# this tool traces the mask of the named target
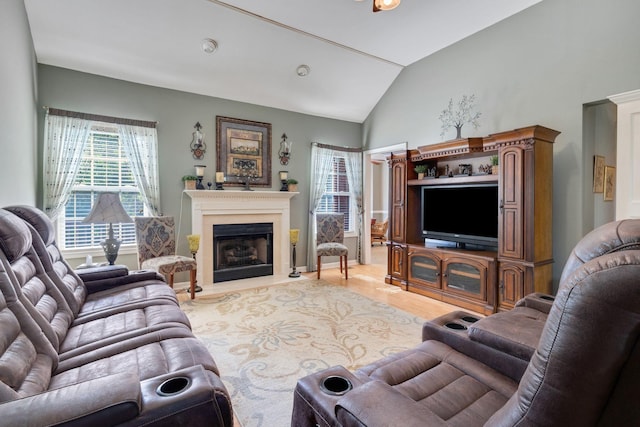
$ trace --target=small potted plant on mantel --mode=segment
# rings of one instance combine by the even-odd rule
[[[419,164],[420,165],[416,165],[414,169],[415,171],[418,175],[418,179],[423,179],[427,170],[428,170],[427,165]]]
[[[186,175],[182,177],[182,181],[184,182],[184,189],[187,190],[194,190],[196,189],[196,185],[197,177],[192,175]]]
[[[287,181],[288,187],[288,191],[293,192],[297,192],[298,190],[298,182],[296,179],[290,178]]]
[[[499,171],[498,170],[498,159],[499,159],[497,155],[493,155],[492,157],[491,155],[491,166],[492,164],[491,173],[493,175],[498,175]]]

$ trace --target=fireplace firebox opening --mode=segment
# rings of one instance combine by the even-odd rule
[[[254,223],[250,224],[225,224],[213,225],[213,283],[247,278],[273,275],[273,223]]]

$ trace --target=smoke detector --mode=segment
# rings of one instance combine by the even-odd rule
[[[299,66],[298,67],[296,71],[298,76],[303,77],[307,76],[310,72],[311,70],[309,66],[304,64],[303,64]]]
[[[211,54],[215,52],[217,50],[218,46],[217,42],[215,40],[208,38],[206,38],[202,40],[202,50],[206,53]]]

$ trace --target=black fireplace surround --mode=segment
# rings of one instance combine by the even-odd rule
[[[213,225],[213,279],[214,283],[247,278],[273,275],[273,223],[253,223],[251,224],[225,224]]]

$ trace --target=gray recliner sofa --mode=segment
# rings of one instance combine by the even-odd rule
[[[53,223],[40,211],[28,206],[15,206],[0,210],[0,426],[101,425],[188,425],[233,426],[231,402],[213,359],[204,345],[192,334],[188,319],[180,309],[174,291],[153,272],[129,272],[123,267],[89,270],[84,273],[85,281],[68,266],[55,244]]]
[[[539,312],[541,316],[532,320],[533,350],[530,355],[517,353],[524,347],[509,344],[513,336],[505,333],[503,342],[500,337],[500,325],[491,324],[485,329],[493,332],[492,340],[478,341],[467,336],[459,340],[447,339],[452,333],[433,336],[413,349],[392,355],[352,372],[337,366],[300,379],[295,390],[292,426],[565,426],[599,426],[640,425],[640,409],[636,403],[640,385],[640,220],[627,220],[606,225],[590,233],[577,245],[565,268],[557,295],[549,305],[536,300],[539,296],[531,296],[528,308]],[[524,363],[524,370],[512,365]],[[467,322],[471,325],[479,324],[480,320]],[[528,328],[526,321],[520,328]]]

